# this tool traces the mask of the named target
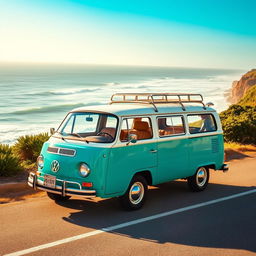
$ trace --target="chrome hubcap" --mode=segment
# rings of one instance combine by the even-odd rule
[[[203,167],[202,167],[197,171],[196,180],[197,184],[199,187],[203,187],[205,184],[207,180],[207,172],[205,168]]]
[[[144,196],[144,187],[142,183],[140,182],[135,182],[131,187],[129,193],[129,198],[131,203],[133,204],[137,204],[141,202]]]

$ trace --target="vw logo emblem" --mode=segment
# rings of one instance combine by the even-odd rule
[[[60,165],[58,161],[57,160],[53,160],[51,164],[51,170],[54,172],[58,172],[60,167]]]

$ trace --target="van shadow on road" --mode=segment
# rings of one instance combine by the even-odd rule
[[[255,240],[256,232],[256,206],[255,201],[256,197],[255,193],[245,196],[206,206],[161,218],[120,229],[110,232],[112,233],[138,239],[159,243],[173,243],[193,246],[217,248],[221,248],[242,249],[256,252],[256,244]],[[130,212],[120,210],[117,199],[112,199],[102,200],[97,202],[88,200],[80,200],[72,199],[60,205],[64,207],[81,211],[72,213],[68,218],[64,217],[64,220],[76,225],[97,229],[108,227],[126,222],[188,206],[242,192],[253,189],[249,187],[233,186],[214,184],[209,184],[208,188],[204,191],[199,193],[195,193],[189,191],[184,181],[176,181],[163,184],[157,187],[153,187],[149,190],[147,202],[141,210]]]

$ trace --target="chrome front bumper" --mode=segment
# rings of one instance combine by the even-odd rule
[[[42,190],[53,193],[62,195],[63,196],[77,196],[89,198],[94,197],[96,197],[96,191],[94,190],[83,190],[80,184],[76,182],[68,181],[59,179],[55,179],[58,181],[62,183],[62,186],[56,185],[55,188],[51,188],[46,186],[45,187],[43,181],[38,179],[37,175],[34,173],[30,172],[28,179],[28,185],[36,190],[37,189]],[[79,188],[80,189],[67,188],[66,186],[69,184],[77,184]]]

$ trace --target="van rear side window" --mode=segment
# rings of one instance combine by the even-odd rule
[[[158,120],[158,124],[159,136],[162,137],[177,135],[185,134],[185,131],[183,117],[181,116],[170,116],[166,117],[160,117],[156,120]]]
[[[196,115],[188,115],[188,120],[189,130],[190,134],[201,133],[208,132],[212,132],[217,130],[216,122],[212,114],[198,114]]]
[[[122,142],[127,141],[128,141],[128,134],[136,134],[137,136],[137,140],[149,139],[152,138],[153,132],[152,133],[151,123],[149,118],[129,118],[123,120],[121,128],[120,139]]]

